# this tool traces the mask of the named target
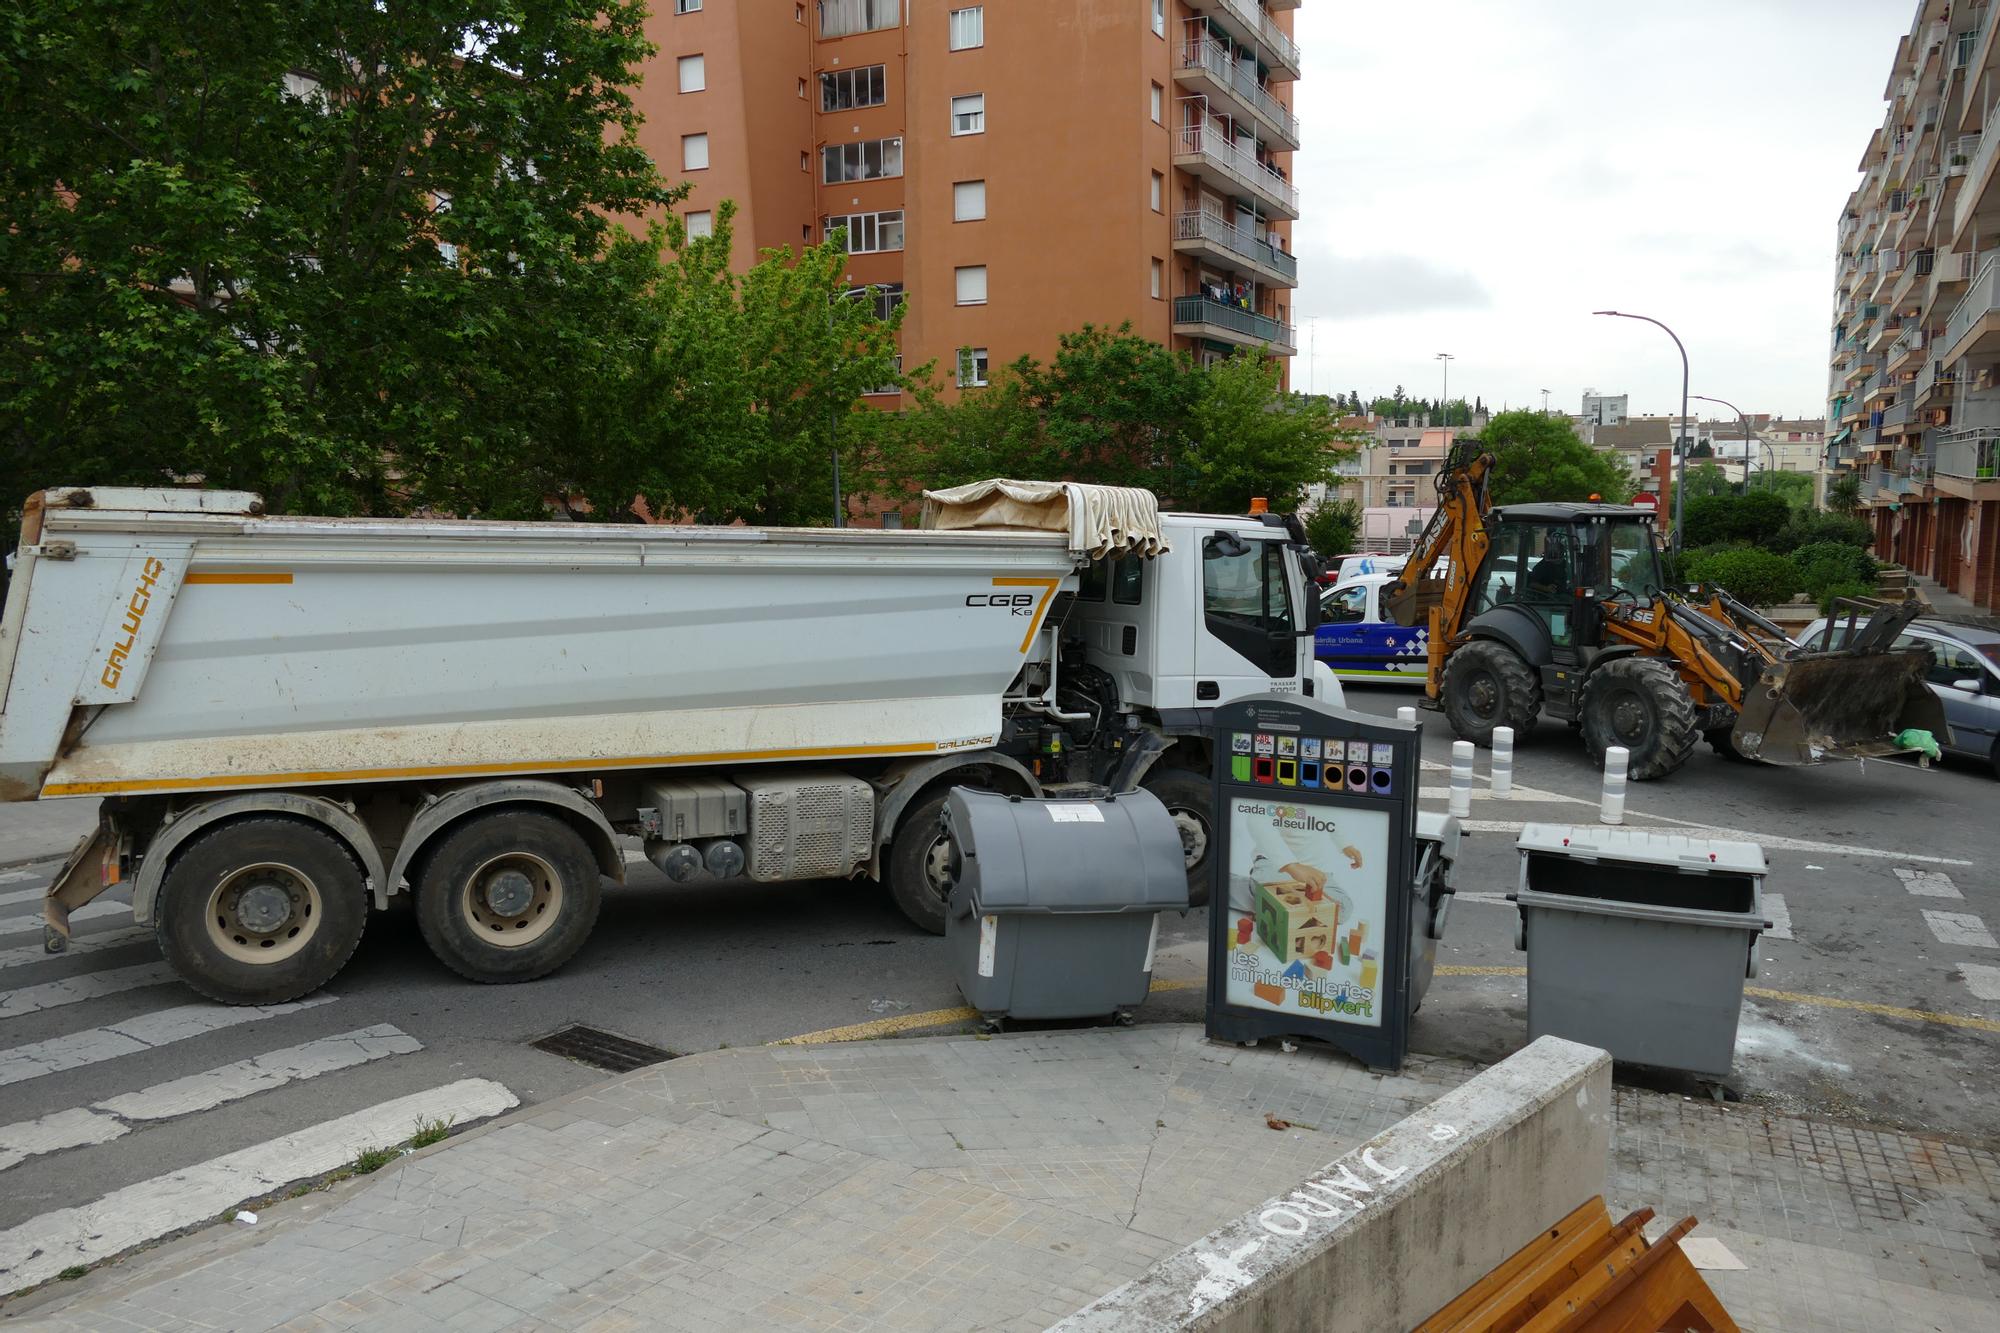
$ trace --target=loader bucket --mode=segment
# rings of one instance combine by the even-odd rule
[[[1948,734],[1942,705],[1924,682],[1931,658],[1927,649],[1862,652],[1834,651],[1802,654],[1767,668],[1758,682],[1748,689],[1730,737],[1740,754],[1776,765],[1802,765],[1826,759],[1875,757],[1904,751],[1894,740],[1906,727],[1930,731],[1942,743]]]

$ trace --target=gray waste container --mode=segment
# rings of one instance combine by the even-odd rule
[[[1758,934],[1770,926],[1761,916],[1761,886],[1768,866],[1758,845],[1625,828],[1529,824],[1516,841],[1521,857],[1517,946],[1526,949],[1529,1039],[1551,1034],[1606,1049],[1619,1061],[1725,1076],[1732,1066],[1745,979],[1756,975]]]
[[[1408,977],[1409,1013],[1416,1013],[1434,976],[1437,943],[1442,939],[1454,884],[1455,865],[1462,830],[1455,816],[1419,810],[1416,827],[1416,867],[1412,876]]]
[[[942,819],[952,841],[953,885],[947,910],[946,947],[958,984],[969,1005],[987,1017],[1037,1019],[1109,1016],[1139,1005],[1148,994],[1160,912],[1187,909],[1187,882],[1180,834],[1160,800],[1144,790],[1096,800],[1032,800],[959,787],[951,792]]]

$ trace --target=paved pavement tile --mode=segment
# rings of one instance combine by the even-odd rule
[[[26,1313],[26,1326],[60,1329],[435,1329],[459,1332],[537,1329],[1040,1329],[1317,1168],[1477,1072],[1468,1062],[1417,1058],[1400,1077],[1378,1077],[1337,1056],[1211,1045],[1195,1027],[1163,1027],[721,1051],[641,1071],[391,1168],[319,1217],[228,1240],[195,1259],[137,1259],[92,1278],[85,1289]],[[1612,1207],[1653,1206],[1661,1227],[1691,1212],[1748,1267],[1708,1277],[1745,1329],[1994,1328],[2000,1316],[2000,1162],[1991,1148],[1619,1089]]]

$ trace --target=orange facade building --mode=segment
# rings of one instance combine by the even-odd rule
[[[1063,331],[1128,322],[1144,336],[1207,356],[1246,346],[1293,354],[1291,225],[1299,214],[1290,156],[1299,143],[1289,95],[1300,66],[1290,32],[1295,0],[803,0],[659,0],[648,33],[659,49],[636,96],[645,120],[640,139],[668,177],[694,186],[680,210],[694,231],[710,225],[721,200],[736,202],[735,264],[746,268],[763,248],[816,242],[837,225],[847,230],[851,280],[907,302],[901,349],[907,369],[934,361],[946,382],[982,383],[988,369],[1025,354],[1048,359]]]

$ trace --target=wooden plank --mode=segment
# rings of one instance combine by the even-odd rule
[[[1540,1275],[1544,1261],[1560,1246],[1576,1237],[1608,1234],[1612,1223],[1602,1196],[1594,1196],[1520,1249],[1420,1325],[1414,1333],[1446,1333],[1490,1327],[1493,1317],[1505,1307],[1505,1295],[1526,1277]]]

